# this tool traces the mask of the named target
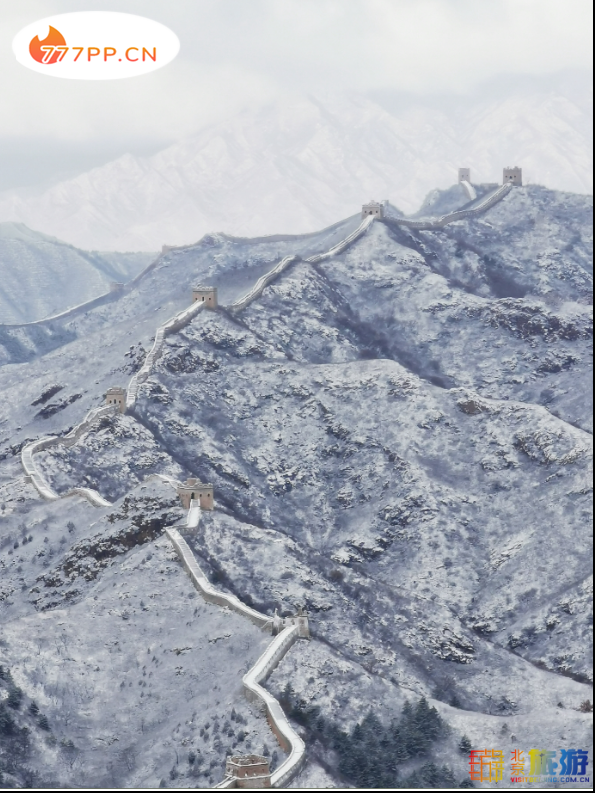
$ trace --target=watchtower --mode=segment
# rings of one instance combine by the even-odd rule
[[[201,302],[205,303],[205,306],[209,308],[216,308],[218,304],[217,299],[217,287],[199,285],[193,288],[192,293],[192,298],[193,302]]]
[[[515,166],[513,167],[505,167],[503,170],[503,185],[508,183],[517,186],[522,186],[522,168]]]
[[[381,203],[371,200],[362,206],[362,218],[370,215],[381,218],[384,217],[384,205]]]
[[[107,390],[105,400],[106,398],[106,405],[116,405],[120,413],[125,413],[126,407],[126,396],[127,394],[126,389],[119,387],[112,387]]]
[[[226,776],[231,777],[235,783],[232,787],[256,789],[260,788],[271,787],[271,774],[269,765],[269,761],[265,757],[257,755],[247,755],[243,756],[233,756],[228,758],[226,762]]]
[[[214,500],[213,485],[209,483],[201,483],[197,478],[190,478],[184,483],[178,485],[177,492],[182,504],[185,509],[190,509],[190,502],[193,500],[198,500],[202,510],[213,510],[214,506]]]
[[[310,638],[309,627],[307,612],[300,606],[297,613],[293,618],[294,624],[296,624],[298,629],[298,636],[301,638]]]
[[[298,629],[297,633],[299,638],[310,638],[308,616],[306,611],[300,606],[295,615],[283,618],[278,615],[277,609],[275,609],[274,616],[272,622],[272,634],[276,635],[286,628],[290,626],[296,625]]]
[[[458,169],[458,182],[460,183],[464,181],[471,183],[471,175],[470,168],[463,167]]]

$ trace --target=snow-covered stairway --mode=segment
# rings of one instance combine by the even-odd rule
[[[141,368],[131,379],[128,386],[127,391],[126,409],[129,410],[134,407],[138,393],[139,385],[147,379],[155,362],[162,353],[164,340],[166,336],[175,333],[187,325],[204,307],[204,303],[200,302],[195,302],[190,306],[177,314],[162,325],[158,327],[152,347],[147,356]]]
[[[477,200],[477,195],[475,189],[471,183],[464,179],[462,179],[460,183],[465,190],[471,202]]]

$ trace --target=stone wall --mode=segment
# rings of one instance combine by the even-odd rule
[[[300,770],[305,760],[305,745],[303,741],[292,728],[278,701],[260,685],[268,677],[291,647],[300,636],[300,627],[295,623],[285,628],[271,643],[243,679],[244,692],[249,700],[258,704],[266,713],[269,724],[280,745],[290,755],[281,766],[272,774],[271,783],[272,787],[282,787]],[[227,607],[251,620],[255,624],[265,630],[272,630],[272,619],[243,604],[235,596],[220,592],[211,585],[200,568],[192,551],[177,529],[173,528],[166,529],[166,533],[195,586],[205,600],[220,606]],[[219,787],[233,787],[235,783],[225,780]]]
[[[192,294],[192,298],[193,302],[203,302],[209,308],[216,308],[218,304],[217,289],[216,287],[201,286],[193,287]]]
[[[229,608],[247,618],[259,627],[268,630],[272,630],[272,619],[241,602],[237,597],[220,592],[212,586],[200,568],[192,551],[184,539],[176,528],[170,526],[165,531],[196,588],[205,600],[220,606]]]
[[[464,189],[471,202],[477,199],[477,194],[474,187],[468,180],[463,179],[459,182]]]
[[[384,208],[382,204],[378,202],[372,201],[368,203],[363,205],[361,213],[362,217],[371,216],[381,218],[384,214]]]
[[[290,724],[278,701],[260,685],[270,674],[298,638],[309,637],[307,619],[302,613],[285,621],[285,625],[255,664],[243,678],[243,686],[247,697],[260,704],[278,741],[289,755],[271,777],[271,786],[282,787],[288,784],[304,765],[306,745]],[[190,548],[176,527],[172,526],[165,531],[196,588],[207,601],[232,610],[249,619],[260,628],[273,632],[273,619],[249,607],[234,596],[218,591],[211,585],[199,566]],[[116,405],[110,405],[91,410],[82,422],[66,435],[46,437],[25,446],[20,457],[25,473],[43,498],[54,500],[64,497],[53,491],[34,464],[33,453],[57,444],[72,445],[103,416],[115,413]],[[126,408],[132,409],[136,402],[139,385],[147,379],[155,362],[161,354],[165,336],[176,332],[189,323],[206,304],[201,300],[180,312],[157,329],[154,342],[139,372],[132,377],[127,390]],[[433,221],[410,221],[400,218],[389,219],[394,223],[420,229],[438,229],[450,222],[482,213],[504,197],[511,188],[509,184],[503,186],[474,209],[455,212]],[[301,260],[296,256],[287,256],[259,280],[248,293],[229,307],[232,312],[241,310],[262,294],[264,288],[279,276],[292,263]],[[309,257],[305,261],[312,264],[327,260],[341,253],[366,232],[376,215],[367,215],[353,232],[326,252]],[[111,506],[97,493],[87,488],[74,488],[65,495],[81,495],[97,506]],[[200,515],[200,506],[195,499],[191,503],[185,527],[197,527]],[[226,778],[217,788],[230,788],[235,786],[234,778]]]
[[[106,393],[106,405],[116,405],[120,413],[124,413],[126,409],[126,389],[118,387],[110,387]]]
[[[160,356],[162,352],[164,340],[166,336],[178,331],[186,325],[203,309],[205,304],[202,302],[194,302],[191,306],[181,311],[157,329],[153,345],[144,362],[140,370],[130,380],[127,391],[127,399],[126,406],[127,410],[133,409],[138,395],[138,390],[141,383],[145,382],[149,375],[155,362]]]
[[[503,199],[509,193],[512,188],[511,184],[505,184],[499,188],[476,207],[471,209],[463,210],[458,210],[443,216],[434,221],[430,220],[424,220],[416,221],[394,216],[386,217],[385,215],[384,222],[391,224],[396,224],[418,230],[438,230],[450,223],[470,217],[478,216]]]
[[[81,495],[96,506],[110,506],[110,502],[106,500],[97,492],[88,488],[73,488],[61,496],[52,489],[34,463],[33,454],[56,445],[62,445],[69,447],[75,444],[80,438],[85,433],[103,417],[109,415],[113,415],[118,408],[114,405],[108,405],[103,407],[92,409],[85,417],[82,422],[77,425],[66,436],[48,436],[28,444],[21,450],[21,462],[28,479],[35,487],[41,496],[47,500],[57,500],[64,497],[75,495]]]
[[[266,713],[268,722],[280,745],[289,755],[283,764],[272,774],[271,783],[272,787],[284,787],[301,769],[305,761],[306,748],[302,739],[294,730],[277,700],[260,685],[268,677],[298,638],[298,625],[291,625],[284,629],[271,643],[249,672],[243,678],[244,690],[248,699],[259,704]]]
[[[278,263],[271,271],[260,277],[254,286],[246,295],[229,306],[229,310],[233,313],[239,312],[245,308],[262,294],[265,288],[271,283],[285,270],[292,264],[301,260],[299,256],[287,256]],[[340,253],[366,232],[374,218],[373,216],[368,216],[362,222],[357,229],[330,249],[324,253],[312,256],[303,260],[308,263],[317,263]]]

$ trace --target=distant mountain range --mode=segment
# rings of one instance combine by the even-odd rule
[[[279,232],[300,233],[315,230],[356,212],[368,198],[389,199],[407,213],[416,212],[429,189],[446,187],[456,182],[457,166],[471,166],[473,181],[500,181],[504,165],[522,165],[525,180],[570,192],[592,193],[589,97],[553,81],[551,89],[524,85],[512,90],[439,105],[431,102],[395,106],[385,99],[356,96],[288,100],[243,113],[148,157],[125,156],[27,197],[13,191],[0,195],[0,220],[18,221],[89,250],[158,250],[163,243],[179,245],[197,241],[206,231],[222,231],[247,236]]]
[[[110,291],[110,284],[129,281],[152,260],[151,254],[141,253],[101,253],[84,251],[48,235],[33,231],[22,223],[0,223],[0,324],[26,323],[39,320]]]

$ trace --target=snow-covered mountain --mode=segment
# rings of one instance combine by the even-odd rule
[[[521,164],[525,180],[583,194],[592,191],[590,114],[588,96],[582,102],[560,90],[529,90],[524,88],[490,100],[473,97],[441,107],[420,103],[397,109],[361,96],[296,99],[245,112],[149,157],[126,156],[26,198],[13,192],[0,195],[0,219],[20,221],[82,247],[104,250],[159,250],[162,244],[189,244],[215,229],[238,235],[309,232],[354,212],[367,198],[389,199],[407,213],[417,210],[428,190],[453,184],[459,166],[470,166],[475,182],[500,182],[504,165]]]
[[[344,252],[313,265],[302,259],[332,247],[360,223],[356,216],[308,237],[247,240],[212,233],[193,246],[166,251],[138,281],[114,300],[51,323],[44,330],[12,329],[2,336],[5,365],[0,370],[4,409],[0,432],[0,491],[2,498],[0,613],[3,629],[0,660],[22,692],[48,715],[57,752],[33,724],[27,766],[39,783],[125,786],[211,786],[221,779],[226,751],[271,750],[275,739],[242,700],[240,679],[263,647],[259,630],[198,600],[163,538],[162,528],[183,515],[172,492],[148,475],[197,476],[214,484],[216,507],[187,538],[211,581],[267,614],[307,606],[314,640],[294,647],[266,684],[277,697],[289,690],[334,729],[350,729],[370,708],[385,725],[398,715],[405,700],[427,695],[453,729],[431,756],[465,778],[468,760],[456,747],[464,732],[475,746],[504,749],[588,745],[591,714],[579,710],[592,693],[590,597],[592,272],[591,199],[532,186],[514,189],[487,213],[434,231],[412,231],[390,218],[374,225]],[[79,484],[95,488],[114,505],[97,509],[75,497],[44,504],[21,470],[19,452],[26,440],[70,429],[115,385],[124,385],[145,359],[157,326],[189,304],[196,281],[218,286],[221,309],[202,312],[182,330],[169,336],[132,412],[105,419],[73,446],[48,449],[35,456],[44,474],[59,493]],[[342,784],[314,725],[300,720],[310,759],[297,787]],[[301,257],[239,315],[225,308],[290,253]],[[29,363],[18,364],[18,346],[28,350]],[[15,779],[23,779],[23,761],[14,768]],[[451,190],[432,205],[452,202]]]
[[[33,230],[20,223],[0,223],[0,324],[33,322],[94,298],[109,291],[111,285],[128,281],[140,272],[150,261],[152,256],[146,253],[102,253],[80,250],[55,238]]]

